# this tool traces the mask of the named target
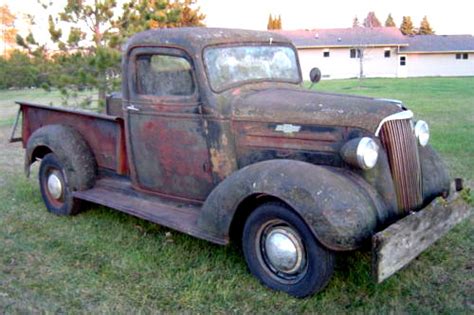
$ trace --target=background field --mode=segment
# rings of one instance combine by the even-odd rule
[[[380,285],[373,285],[370,276],[370,254],[362,251],[339,256],[334,277],[323,293],[301,301],[264,288],[249,273],[238,248],[216,246],[106,208],[96,206],[77,216],[68,218],[54,216],[46,212],[40,196],[35,173],[29,180],[23,176],[23,152],[19,144],[7,144],[11,124],[16,110],[13,100],[24,99],[47,103],[59,101],[59,94],[37,90],[0,92],[0,313],[60,312],[140,312],[259,313],[407,313],[474,313],[474,220],[472,216],[415,260],[406,268]],[[325,81],[314,87],[320,90],[400,99],[421,118],[431,125],[432,144],[442,154],[450,168],[453,176],[464,177],[472,188],[474,177],[474,78],[423,78],[419,79],[366,79],[361,85],[355,80]]]

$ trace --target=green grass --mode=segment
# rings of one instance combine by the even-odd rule
[[[12,125],[18,108],[14,101],[25,101],[45,105],[67,106],[72,107],[78,107],[80,101],[87,97],[91,97],[95,95],[95,91],[90,91],[80,92],[76,98],[70,98],[67,102],[67,104],[64,103],[65,101],[58,90],[48,91],[37,88],[39,89],[17,90],[4,90],[0,92],[0,126]]]
[[[95,207],[75,217],[58,217],[46,212],[39,193],[36,178],[27,179],[22,175],[23,152],[20,145],[5,143],[10,128],[2,126],[0,133],[0,313],[74,313],[83,312],[106,313],[156,312],[231,313],[372,313],[472,313],[474,309],[474,221],[472,217],[452,231],[404,269],[380,285],[372,284],[370,276],[370,253],[362,251],[339,256],[333,280],[322,293],[307,299],[299,300],[263,287],[248,272],[241,254],[237,248],[216,246],[104,207]],[[361,89],[357,81],[346,80],[321,82],[315,89],[402,99],[419,117],[428,121],[432,131],[432,143],[446,159],[453,174],[473,182],[474,130],[474,78],[434,78],[430,79],[383,79],[365,80]],[[0,105],[8,107],[5,100],[11,92],[0,92]],[[0,119],[12,119],[11,115],[4,112],[2,107],[0,111]],[[36,92],[26,91],[24,96],[28,97]]]

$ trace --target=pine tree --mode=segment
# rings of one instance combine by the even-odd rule
[[[282,29],[282,24],[281,17],[279,14],[278,17],[273,17],[270,13],[267,25],[267,30],[275,30]]]
[[[281,15],[278,15],[276,26],[276,30],[277,29],[281,30],[282,28],[282,26]]]
[[[396,27],[396,25],[391,14],[392,13],[390,13],[387,18],[385,22],[385,27]]]
[[[137,32],[159,27],[163,28],[189,26],[202,26],[205,16],[196,5],[196,0],[125,0],[122,7],[122,11],[118,11],[117,0],[68,0],[63,9],[57,16],[50,16],[48,28],[52,40],[63,51],[57,54],[57,58],[64,61],[57,76],[59,80],[53,85],[66,93],[70,88],[79,89],[86,87],[92,87],[98,90],[98,99],[101,105],[105,102],[106,93],[116,87],[120,73],[120,46],[126,38]],[[33,37],[25,39],[17,35],[17,43],[27,49],[31,54],[35,52],[30,48],[35,41]],[[53,2],[44,5],[44,9],[49,9]]]
[[[428,35],[433,34],[435,33],[433,29],[431,27],[429,22],[428,21],[427,16],[424,16],[424,17],[421,22],[418,32],[419,35]]]
[[[353,22],[352,27],[354,28],[356,27],[360,27],[360,23],[357,16],[355,16],[353,20]]]
[[[123,6],[123,12],[116,23],[114,24],[119,31],[116,35],[120,36],[116,39],[119,45],[124,38],[129,37],[138,32],[150,29],[179,27],[204,26],[203,22],[205,15],[200,12],[200,8],[196,6],[198,0],[177,0],[173,1],[165,0],[129,0]]]
[[[271,14],[269,14],[269,16],[267,24],[267,30],[272,30],[273,28],[273,18]]]
[[[404,16],[402,22],[400,26],[400,31],[405,35],[411,35],[415,34],[415,32],[412,21],[410,16]]]
[[[367,16],[364,20],[363,26],[366,27],[372,28],[375,27],[381,27],[382,25],[378,19],[375,14],[376,13],[372,11],[370,12],[369,12]]]

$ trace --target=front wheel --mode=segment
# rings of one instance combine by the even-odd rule
[[[39,181],[42,198],[48,210],[53,213],[59,215],[73,215],[78,213],[80,209],[80,200],[73,198],[71,189],[68,183],[65,170],[62,164],[54,153],[47,154],[42,160],[39,171]]]
[[[293,296],[301,298],[315,293],[323,289],[329,281],[334,269],[334,253],[322,247],[304,221],[294,212],[285,205],[278,203],[267,203],[254,210],[245,223],[242,242],[244,254],[250,271],[264,284],[273,289],[285,292]]]

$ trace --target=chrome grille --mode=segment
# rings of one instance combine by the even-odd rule
[[[398,207],[403,211],[415,210],[422,202],[422,185],[421,168],[419,160],[417,142],[412,129],[411,120],[393,120],[385,122],[381,128],[380,139],[387,152],[392,175],[397,195]]]

